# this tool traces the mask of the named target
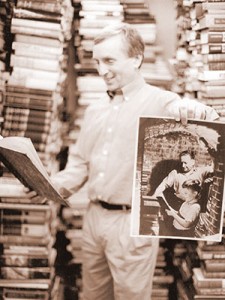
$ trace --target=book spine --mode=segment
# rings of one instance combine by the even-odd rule
[[[19,116],[24,116],[28,117],[32,119],[38,118],[42,120],[41,122],[44,122],[45,119],[50,119],[53,113],[48,111],[48,112],[36,110],[33,110],[22,108],[6,107],[5,111],[5,115],[7,118],[7,115],[12,116],[12,118]]]
[[[6,92],[15,93],[31,94],[31,96],[34,95],[42,95],[51,97],[53,94],[53,92],[51,91],[43,90],[39,89],[35,89],[23,87],[20,86],[6,85]]]
[[[50,125],[48,124],[39,124],[24,122],[9,121],[5,120],[3,126],[4,129],[7,130],[11,130],[25,131],[32,131],[40,133],[48,133],[50,129]]]
[[[225,61],[220,61],[222,62],[209,62],[208,65],[208,69],[211,70],[225,70]]]
[[[37,125],[37,127],[44,128],[46,127],[46,129],[49,128],[50,122],[51,122],[50,118],[45,118],[47,119],[42,118],[34,117],[33,118],[25,115],[20,114],[22,115],[6,115],[4,119],[5,120],[4,124],[8,124],[6,125],[9,126],[14,123],[18,124],[19,127],[21,123],[21,126],[25,126],[23,124],[27,123],[27,126]],[[12,126],[14,126],[13,124]]]
[[[201,73],[199,73],[198,79],[200,80],[207,81],[214,80],[218,80],[225,79],[225,70],[221,70],[223,71],[204,71]]]
[[[204,261],[204,269],[205,267],[206,271],[211,272],[225,272],[225,261],[219,260],[221,261],[216,262],[215,260],[206,260],[208,261]]]
[[[11,288],[4,287],[6,288],[2,288],[2,295],[3,299],[8,300],[49,300],[49,292],[47,291],[38,290],[35,294],[33,289],[31,290],[9,287]]]
[[[31,9],[39,11],[50,12],[57,13],[61,13],[62,8],[60,4],[61,3],[53,2],[52,3],[46,2],[48,3],[41,1],[18,0],[17,3],[17,8]]]
[[[211,43],[224,43],[225,41],[225,32],[217,33],[209,32],[208,35],[208,42]]]
[[[225,53],[225,44],[208,44],[206,49],[207,53],[212,54],[216,54]],[[204,51],[204,47],[202,50]]]
[[[11,55],[10,62],[10,66],[15,67],[19,67],[30,68],[40,70],[51,71],[55,72],[59,71],[60,67],[59,62],[57,61],[44,59],[38,58],[34,58],[30,57]]]
[[[34,237],[42,237],[48,233],[49,233],[49,229],[47,224],[42,225],[24,224],[14,225],[13,227],[9,224],[10,225],[4,224],[0,224],[0,234],[4,236],[5,235],[15,235],[29,237],[29,236]]]
[[[225,27],[225,17],[221,14],[216,15],[214,14],[208,14],[199,20],[200,29],[208,28],[223,31]]]
[[[48,13],[40,13],[26,9],[20,8],[16,8],[14,7],[13,11],[13,15],[15,18],[19,18],[36,20],[51,21],[60,22],[61,20],[61,14],[55,14],[57,13],[52,14]]]
[[[31,139],[33,143],[47,143],[47,141],[49,134],[37,132],[35,132],[24,130],[23,131],[21,130],[15,129],[17,130],[7,129],[3,128],[2,131],[3,135],[6,136],[14,136],[30,138]]]
[[[32,45],[35,44],[40,46],[41,45],[45,46],[54,47],[60,48],[62,45],[62,41],[58,40],[59,39],[54,39],[45,37],[35,36],[32,35],[32,36],[20,34],[16,34],[15,37],[14,41],[19,43],[32,44]]]
[[[48,220],[48,218],[46,217],[36,216],[32,216],[14,215],[16,216],[4,215],[6,216],[2,216],[1,219],[0,223],[5,224],[11,224],[13,227],[13,224],[24,224],[22,223],[29,224],[42,224]]]
[[[14,106],[18,106],[16,105],[17,103],[20,108],[21,106],[21,105],[25,108],[31,109],[34,108],[44,110],[51,110],[53,106],[53,101],[49,100],[50,101],[44,101],[36,99],[28,98],[27,96],[26,98],[11,96],[6,96],[5,99],[5,103],[8,104],[13,104]]]
[[[225,284],[225,280],[224,279],[220,279],[204,280],[198,281],[196,278],[196,283],[197,287],[202,288],[224,288]]]
[[[30,257],[26,255],[3,255],[1,256],[0,257],[0,266],[21,267],[48,267],[49,265],[49,259],[47,258],[40,258],[42,257],[36,258]]]
[[[15,27],[17,26],[20,27],[28,27],[34,29],[32,28],[46,29],[56,31],[61,31],[61,25],[58,23],[54,23],[50,22],[40,21],[25,19],[12,17],[11,21],[11,25]]]
[[[1,267],[1,278],[4,279],[14,279],[18,280],[27,279],[50,279],[51,277],[51,271],[48,267],[44,268],[38,268],[37,270],[29,268],[17,267]]]
[[[224,62],[225,60],[225,54],[223,53],[221,54],[209,54],[203,55],[203,60],[205,63],[212,62]]]
[[[35,28],[25,27],[12,25],[11,28],[11,33],[16,34],[33,35],[37,35],[37,36],[53,38],[62,40],[62,35],[61,31],[51,30],[52,29]]]

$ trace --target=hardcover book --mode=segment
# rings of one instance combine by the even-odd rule
[[[21,182],[23,184],[31,190],[36,191],[38,195],[57,202],[64,205],[69,206],[68,200],[62,198],[62,197],[56,190],[51,183],[50,179],[30,139],[29,138],[19,137],[11,136],[13,137],[5,137],[0,140],[0,159],[3,163]]]

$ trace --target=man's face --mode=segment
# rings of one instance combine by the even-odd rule
[[[195,160],[191,158],[189,154],[181,156],[181,161],[183,172],[186,173],[190,171],[190,170],[194,168],[195,162]]]
[[[127,84],[134,80],[137,73],[137,61],[135,57],[129,57],[126,48],[122,39],[121,35],[116,35],[106,39],[98,44],[94,45],[93,50],[93,58],[97,63],[99,75],[102,76],[107,86],[108,90],[113,91],[121,88]]]

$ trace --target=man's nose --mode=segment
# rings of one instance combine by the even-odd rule
[[[107,74],[108,73],[108,69],[106,65],[102,63],[99,63],[98,68],[98,72],[100,76],[103,76]]]

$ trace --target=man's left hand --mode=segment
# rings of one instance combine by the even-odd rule
[[[176,121],[181,121],[182,124],[185,125],[187,124],[187,120],[190,119],[199,119],[203,120],[206,119],[207,110],[207,106],[193,99],[183,98],[179,101],[175,102],[173,106],[172,107],[171,111]]]

